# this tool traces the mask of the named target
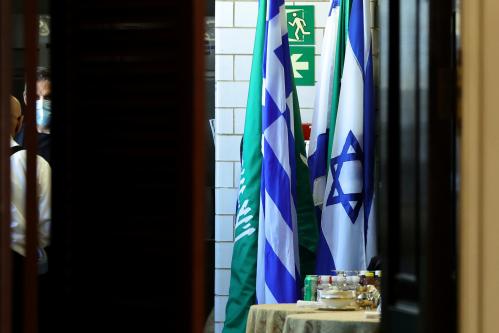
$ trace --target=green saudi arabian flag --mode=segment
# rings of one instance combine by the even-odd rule
[[[260,0],[254,48],[243,139],[242,162],[233,252],[229,293],[229,297],[226,308],[226,315],[223,333],[241,333],[245,332],[248,313],[250,306],[256,303],[256,279],[260,198],[262,155],[261,139],[262,135],[262,89],[263,81],[262,72],[267,0]],[[305,148],[301,125],[296,89],[293,94],[294,102],[296,155],[297,161],[297,201],[296,205],[298,222],[301,272],[302,279],[306,274],[313,274],[315,263],[315,254],[318,235],[306,161]]]
[[[248,311],[250,306],[256,302],[256,277],[258,238],[258,225],[260,202],[261,167],[262,163],[261,144],[262,123],[261,119],[262,109],[262,87],[263,83],[262,74],[266,10],[266,0],[260,0],[257,25],[255,37],[252,65],[243,139],[242,160],[237,214],[234,232],[235,236],[232,259],[229,297],[226,308],[226,315],[223,333],[245,333]]]

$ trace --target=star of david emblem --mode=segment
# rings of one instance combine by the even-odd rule
[[[330,160],[330,168],[333,180],[332,183],[332,187],[327,200],[327,205],[341,204],[345,210],[353,225],[358,217],[363,200],[363,190],[359,193],[344,193],[343,189],[340,182],[340,176],[344,162],[358,161],[363,165],[363,153],[360,145],[353,133],[349,131],[344,145],[341,154],[335,157]]]

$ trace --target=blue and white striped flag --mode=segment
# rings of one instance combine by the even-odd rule
[[[293,94],[293,82],[288,39],[287,24],[284,0],[267,0],[267,8],[265,44],[263,63],[264,90],[262,96],[262,148],[263,152],[262,169],[257,270],[257,303],[285,303],[296,302],[299,298],[300,275],[296,202],[296,171],[295,144]]]
[[[370,259],[376,253],[376,230],[374,220],[374,188],[373,184],[374,172],[374,108],[373,75],[369,0],[353,0],[352,2],[340,95],[335,128],[322,215],[321,231],[326,241],[333,260],[331,260],[331,269],[349,270],[358,269],[365,269]]]
[[[334,79],[335,60],[339,10],[340,0],[331,0],[330,7],[326,24],[323,41],[323,46],[321,56],[321,70],[319,80],[317,84],[311,134],[310,138],[308,156],[308,164],[310,172],[312,194],[318,222],[320,222],[326,184],[328,157],[328,148],[329,128],[331,113],[333,93],[332,87]]]

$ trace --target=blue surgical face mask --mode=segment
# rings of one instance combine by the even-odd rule
[[[50,128],[51,118],[51,101],[49,100],[37,100],[36,103],[36,121],[38,126],[43,127],[48,129]]]

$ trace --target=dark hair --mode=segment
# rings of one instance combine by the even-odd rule
[[[36,77],[37,81],[41,81],[46,80],[50,81],[51,80],[51,76],[49,68],[40,66],[38,67],[37,68]]]
[[[46,80],[50,81],[51,80],[51,76],[49,68],[41,66],[38,66],[36,72],[36,81],[42,81]],[[25,81],[23,94],[26,94],[26,83]]]

